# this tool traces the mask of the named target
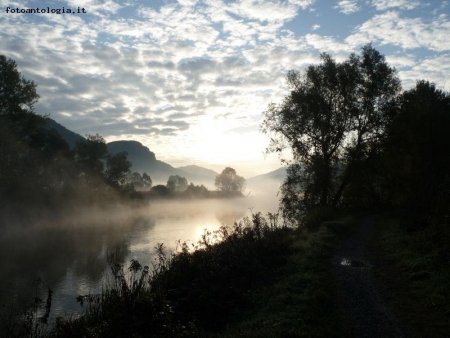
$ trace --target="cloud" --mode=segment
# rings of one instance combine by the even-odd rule
[[[269,21],[282,22],[292,20],[297,14],[298,6],[290,3],[286,3],[270,0],[240,0],[228,6],[227,11],[247,19],[252,19],[260,21]]]
[[[417,80],[424,79],[436,83],[438,87],[448,91],[450,90],[450,79],[448,75],[450,72],[450,53],[427,58],[419,62],[416,62],[415,65],[408,69],[401,70],[399,73],[404,88],[409,88],[414,86]]]
[[[372,0],[372,6],[373,6],[379,11],[383,11],[388,9],[395,8],[410,10],[420,6],[420,1],[416,0]]]
[[[174,158],[182,153],[192,157],[200,151],[202,156],[215,149],[223,156],[231,158],[242,143],[248,142],[246,150],[261,154],[261,143],[250,141],[243,136],[235,141],[237,131],[254,130],[269,102],[280,102],[286,93],[285,76],[289,69],[303,70],[310,64],[319,62],[319,52],[328,52],[340,62],[368,41],[388,51],[386,56],[389,63],[398,68],[400,76],[407,87],[423,76],[448,87],[448,69],[441,65],[448,64],[449,24],[447,15],[412,17],[398,11],[411,7],[416,1],[353,1],[317,2],[310,0],[195,0],[161,1],[156,4],[134,1],[69,0],[64,3],[70,6],[86,6],[87,15],[48,15],[44,16],[4,15],[0,17],[0,48],[5,55],[16,60],[24,76],[36,81],[41,98],[36,108],[41,113],[50,113],[57,121],[82,134],[99,132],[108,140],[137,139],[164,156]],[[357,15],[347,17],[348,25],[333,26],[331,32],[322,15],[327,11],[342,18],[336,11],[328,11],[334,6],[347,15],[359,9],[365,4],[374,6],[368,20],[362,23]],[[303,19],[314,10],[314,22]],[[232,144],[235,150],[226,150]]]
[[[408,55],[403,56],[393,55],[387,55],[386,57],[386,61],[391,65],[397,68],[407,68],[412,67],[416,65],[416,62],[414,56]]]
[[[352,51],[351,47],[348,44],[342,43],[338,41],[332,37],[328,36],[324,36],[316,34],[306,34],[305,39],[306,43],[311,46],[317,50],[321,52],[331,52],[335,53],[344,52],[348,52]]]
[[[370,42],[374,42],[383,45],[389,44],[399,46],[406,49],[425,48],[435,51],[445,51],[450,49],[450,22],[447,16],[443,14],[437,17],[427,20],[420,18],[415,18],[401,17],[399,13],[395,11],[391,11],[375,16],[356,28],[355,33],[346,38],[346,42],[353,46]]]
[[[64,0],[71,8],[77,9],[78,7],[85,8],[86,12],[92,15],[99,16],[104,16],[104,13],[111,14],[117,13],[117,11],[126,6],[111,0],[97,1],[99,0]]]
[[[298,6],[303,10],[309,7],[315,3],[315,0],[289,0],[290,3]]]
[[[340,12],[341,12],[345,14],[351,14],[359,11],[360,9],[360,7],[358,5],[359,0],[340,0],[335,7],[336,8],[340,10]]]

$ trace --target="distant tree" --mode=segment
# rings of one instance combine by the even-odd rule
[[[142,175],[138,172],[133,172],[129,177],[129,182],[133,184],[135,188],[141,190],[146,189],[150,189],[152,186],[152,181],[149,175],[144,172]]]
[[[145,171],[142,175],[143,184],[145,188],[150,189],[152,186],[152,181],[150,176],[149,176]]]
[[[187,188],[186,193],[187,196],[192,197],[207,197],[209,192],[207,188],[202,184],[203,185],[195,185],[191,182]]]
[[[221,174],[217,175],[215,181],[215,185],[220,191],[231,192],[241,192],[245,189],[246,183],[245,179],[237,174],[235,170],[230,167],[226,167]]]
[[[107,155],[105,177],[108,184],[114,187],[119,188],[124,187],[127,182],[127,178],[131,171],[132,164],[127,158],[127,152],[120,152],[114,155],[109,154]]]
[[[166,197],[170,196],[171,192],[171,190],[165,186],[163,185],[157,185],[153,187],[152,188],[150,191],[151,196],[158,197]]]
[[[181,192],[186,190],[188,186],[188,182],[187,182],[186,178],[176,175],[171,175],[168,180],[166,185],[168,189],[172,191]]]
[[[317,206],[330,206],[335,207],[341,202],[344,191],[379,148],[384,132],[396,103],[396,97],[400,90],[400,81],[396,75],[396,71],[387,64],[384,57],[369,44],[362,48],[361,56],[353,54],[342,63],[338,63],[329,55],[323,52],[320,64],[309,66],[306,72],[290,71],[287,76],[287,83],[291,91],[280,105],[271,104],[265,112],[262,130],[271,135],[271,143],[267,152],[280,152],[289,147],[293,155],[293,161],[286,161],[290,166],[287,179],[281,190],[284,212],[294,212],[289,216],[295,218],[299,210],[304,212]]]
[[[102,176],[104,169],[104,161],[108,154],[106,143],[103,137],[98,134],[94,135],[87,135],[87,139],[76,143],[75,150],[75,158],[87,175],[95,175]]]

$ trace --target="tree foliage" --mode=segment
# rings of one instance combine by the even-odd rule
[[[98,134],[94,135],[87,135],[86,140],[81,141],[76,143],[75,149],[75,153],[77,162],[87,171],[91,173],[101,174],[104,169],[104,164],[103,162],[106,158],[108,154],[106,143],[103,137]]]
[[[14,115],[28,113],[34,113],[34,104],[38,102],[39,96],[36,91],[36,85],[33,81],[25,79],[18,70],[16,62],[12,59],[8,59],[4,56],[0,54],[0,115]]]
[[[382,173],[389,200],[392,204],[411,207],[418,213],[431,213],[439,195],[446,191],[450,191],[450,145],[449,139],[450,131],[450,94],[436,88],[435,84],[423,80],[417,82],[415,87],[404,92],[399,98],[400,106],[399,112],[387,130],[387,137],[384,149],[383,168]]]
[[[168,180],[166,185],[169,190],[173,192],[180,192],[184,191],[188,188],[188,184],[187,179],[178,175],[171,175]]]
[[[136,189],[143,190],[149,190],[152,186],[152,181],[150,177],[145,171],[142,175],[138,172],[135,172],[130,175],[129,174],[128,180]]]
[[[262,130],[272,136],[268,152],[281,152],[288,147],[292,152],[293,160],[289,162],[288,178],[282,188],[282,201],[285,206],[290,205],[289,210],[293,212],[309,210],[317,206],[337,206],[342,200],[343,192],[377,151],[387,124],[396,105],[396,97],[401,87],[395,70],[387,64],[384,57],[369,44],[362,48],[361,55],[351,54],[349,58],[339,64],[327,53],[321,54],[321,64],[309,66],[305,72],[290,71],[287,76],[287,82],[290,92],[280,105],[271,104],[265,112]]]
[[[241,192],[245,189],[246,183],[245,179],[237,174],[235,170],[230,167],[226,167],[221,174],[217,175],[215,181],[215,185],[220,191],[231,192]]]
[[[127,152],[120,152],[114,155],[109,154],[107,155],[105,177],[108,184],[116,188],[123,189],[127,190],[132,189],[132,186],[128,186],[127,178],[131,171],[132,164],[127,158]]]

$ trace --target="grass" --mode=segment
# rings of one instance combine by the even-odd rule
[[[229,324],[225,330],[214,336],[221,337],[337,337],[341,331],[341,325],[340,318],[333,305],[335,298],[335,290],[330,270],[331,264],[330,259],[335,247],[339,242],[352,228],[355,221],[351,218],[347,218],[340,222],[325,222],[314,232],[301,232],[297,230],[293,235],[291,250],[285,254],[286,263],[279,271],[280,275],[276,282],[252,293],[251,298],[252,308],[235,316],[234,321]]]
[[[434,245],[429,235],[430,229],[424,228],[409,232],[411,220],[398,214],[392,214],[377,218],[377,227],[369,243],[369,248],[374,259],[377,263],[375,271],[386,294],[391,295],[389,301],[400,315],[406,332],[412,337],[448,337],[450,330],[450,263],[443,260],[440,254],[441,250],[438,246]]]

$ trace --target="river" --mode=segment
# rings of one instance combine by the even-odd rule
[[[8,231],[0,237],[0,304],[8,314],[10,306],[16,314],[31,305],[36,293],[35,282],[38,277],[42,282],[37,292],[44,301],[49,287],[54,292],[51,311],[52,317],[76,314],[81,312],[83,308],[75,301],[78,295],[94,294],[100,292],[109,272],[109,267],[106,259],[108,252],[115,252],[126,269],[131,259],[136,259],[144,266],[154,264],[155,246],[159,243],[164,243],[168,253],[176,251],[178,241],[187,242],[189,246],[196,245],[205,230],[212,231],[217,230],[221,225],[229,226],[256,211],[267,212],[275,212],[278,204],[273,201],[264,203],[251,198],[193,201],[179,201],[151,202],[148,206],[137,208],[129,208],[118,206],[105,209],[86,208],[61,219],[40,219],[34,224]]]

